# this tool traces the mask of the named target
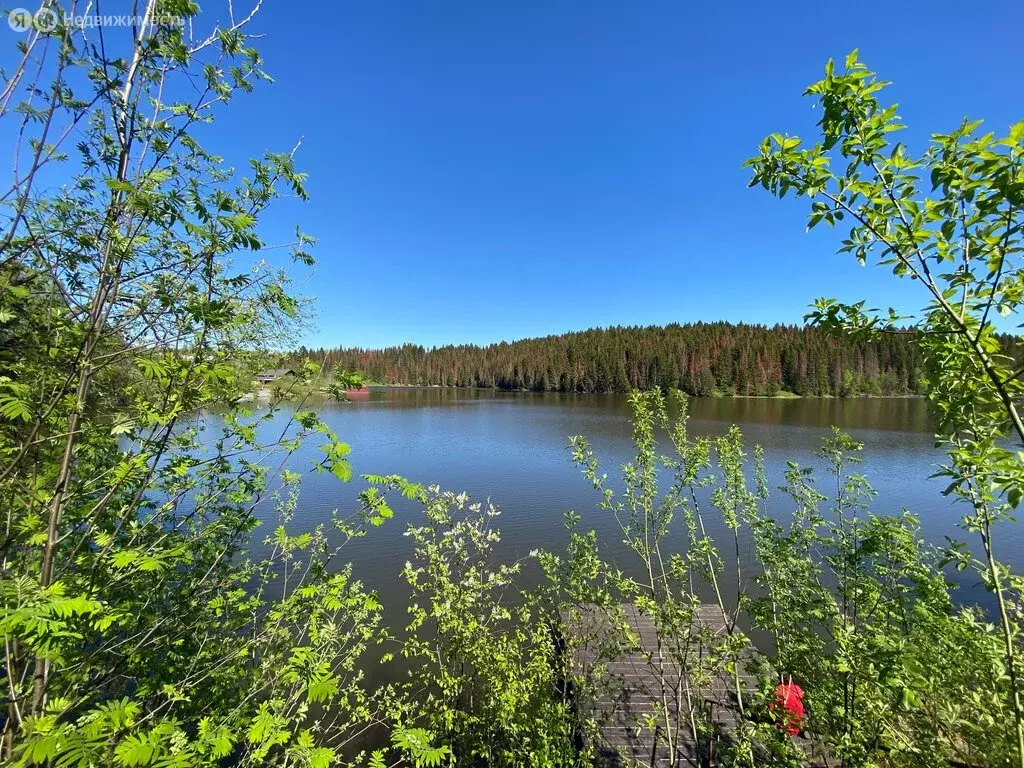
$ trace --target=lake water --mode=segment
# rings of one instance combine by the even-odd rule
[[[486,390],[397,388],[371,390],[369,396],[350,403],[329,403],[319,408],[321,416],[352,448],[351,460],[355,474],[400,474],[414,481],[468,493],[479,501],[489,497],[501,509],[502,557],[520,558],[537,548],[561,549],[567,539],[562,516],[572,509],[609,544],[610,557],[623,558],[618,529],[607,514],[596,508],[597,495],[572,462],[567,445],[569,435],[586,434],[611,479],[632,453],[628,406],[624,395],[501,392]],[[691,434],[717,436],[736,423],[749,443],[764,446],[770,485],[775,490],[782,482],[787,460],[820,467],[813,454],[833,423],[864,443],[862,471],[877,491],[875,511],[895,514],[906,508],[920,518],[924,537],[941,545],[947,537],[968,538],[957,526],[961,509],[940,493],[945,484],[941,478],[931,478],[944,456],[934,445],[926,402],[921,399],[719,399],[691,399]],[[396,502],[396,519],[346,547],[345,559],[354,563],[356,574],[392,606],[405,605],[406,590],[398,575],[411,550],[408,538],[401,535],[407,525],[422,518],[414,505]],[[352,510],[365,482],[357,479],[346,485],[328,474],[312,474],[303,481],[298,512],[290,527],[298,531],[328,519],[331,509]],[[1001,557],[1019,568],[1023,559],[1021,531],[1015,526],[1003,530]],[[768,512],[781,518],[789,517],[792,503],[777,490],[769,501]],[[305,470],[320,454],[310,445],[291,457],[292,469]],[[987,602],[974,577],[967,576],[962,596]],[[260,511],[272,528],[276,514],[269,502]],[[274,417],[283,424],[287,414]]]

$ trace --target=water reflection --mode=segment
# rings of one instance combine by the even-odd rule
[[[612,519],[595,507],[599,497],[572,464],[567,446],[569,435],[586,434],[611,478],[632,453],[628,405],[624,396],[545,393],[519,393],[431,388],[372,389],[369,397],[349,404],[324,403],[320,415],[351,447],[355,475],[397,473],[417,481],[492,499],[501,507],[502,555],[518,558],[537,548],[560,548],[568,541],[562,516],[572,509],[609,544],[610,555],[628,569],[631,560],[618,544],[621,535]],[[934,446],[926,401],[912,398],[812,399],[723,398],[690,400],[692,434],[716,436],[738,423],[748,442],[764,446],[770,484],[774,489],[783,484],[787,460],[818,468],[815,451],[834,423],[865,444],[863,471],[876,490],[875,511],[894,514],[908,508],[920,518],[925,537],[933,542],[965,537],[956,525],[961,511],[940,493],[945,483],[933,476],[944,454]],[[382,595],[386,604],[404,605],[405,589],[398,581],[398,572],[409,555],[409,539],[400,535],[406,524],[419,520],[415,506],[398,502],[394,521],[352,545],[346,553],[361,578]],[[333,509],[353,510],[362,480],[345,485],[328,475],[310,475],[304,481],[294,528],[311,527],[325,520]],[[1004,532],[1002,557],[1019,568],[1023,559],[1020,530],[1008,527]],[[787,519],[793,504],[777,491],[767,506],[771,515]],[[312,443],[291,458],[292,468],[302,470],[320,457]],[[268,435],[280,429],[284,414],[265,426]],[[269,502],[259,511],[269,522],[275,515]],[[715,537],[725,536],[720,525],[709,532]],[[749,542],[744,542],[744,557],[749,557]]]

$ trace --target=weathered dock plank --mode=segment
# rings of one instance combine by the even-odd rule
[[[622,647],[609,659],[607,649],[599,651],[597,645],[584,647],[574,661],[581,672],[598,667],[607,674],[610,689],[588,705],[600,725],[600,739],[595,748],[607,766],[649,766],[653,768],[714,765],[715,743],[735,729],[739,715],[735,678],[715,664],[702,663],[729,631],[727,620],[719,606],[703,604],[695,612],[692,630],[686,634],[685,645],[672,649],[662,646],[652,618],[630,603],[620,607],[634,642]],[[580,634],[598,638],[609,620],[604,612],[595,610],[580,617]],[[748,690],[754,685],[753,678],[741,670],[740,688]],[[696,670],[702,679],[693,680],[686,670]],[[694,724],[702,731],[700,740],[694,737]],[[754,652],[750,648],[744,653],[747,658]],[[691,711],[699,713],[691,720]]]

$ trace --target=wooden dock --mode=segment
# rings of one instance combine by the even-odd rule
[[[602,675],[608,691],[591,702],[579,702],[599,722],[600,736],[594,747],[605,767],[649,766],[653,768],[716,765],[716,753],[728,748],[729,736],[739,725],[739,704],[736,694],[736,681],[731,673],[709,672],[701,680],[691,680],[672,658],[687,658],[687,668],[710,669],[719,665],[699,662],[720,646],[729,630],[726,619],[718,605],[701,604],[695,613],[685,648],[669,649],[661,646],[652,618],[630,603],[620,606],[632,640],[611,653],[606,648],[584,646],[573,661],[579,672]],[[600,637],[608,622],[606,613],[596,610],[581,617],[579,626],[570,630],[583,633],[579,636]],[[740,667],[740,690],[753,689],[754,679]],[[748,661],[756,651],[748,647],[740,656]],[[700,740],[694,737],[694,723],[701,732]],[[668,744],[675,741],[674,759]],[[666,729],[666,712],[671,733]],[[691,720],[691,710],[699,714]]]

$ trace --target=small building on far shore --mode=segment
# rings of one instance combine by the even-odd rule
[[[274,369],[267,369],[256,374],[256,379],[260,384],[265,386],[286,375],[295,375],[294,370],[289,368],[278,368]]]

